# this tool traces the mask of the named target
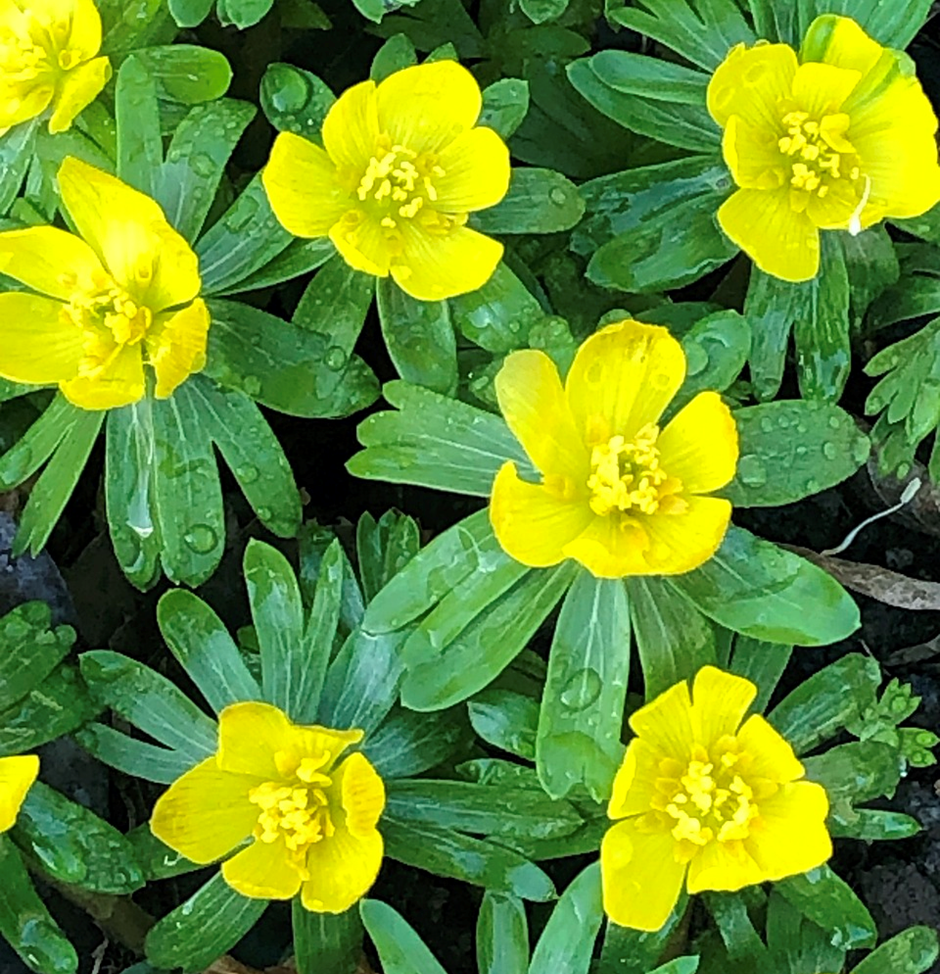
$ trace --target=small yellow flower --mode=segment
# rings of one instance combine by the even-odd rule
[[[36,779],[39,771],[39,758],[33,754],[0,758],[0,833],[7,832],[15,823],[16,818],[30,788]]]
[[[8,0],[0,14],[0,134],[17,124],[37,116],[51,108],[48,127],[53,134],[67,130],[77,115],[95,99],[112,74],[108,57],[97,57],[102,37],[101,19],[93,0]]]
[[[314,912],[343,913],[366,893],[376,878],[383,855],[383,840],[376,826],[385,804],[384,783],[368,760],[358,751],[339,761],[344,749],[362,740],[363,731],[294,725],[281,710],[267,703],[247,702],[227,706],[219,716],[219,751],[180,777],[156,803],[150,824],[152,833],[173,849],[197,863],[209,863],[227,855],[250,838],[252,842],[221,865],[224,881],[247,898],[290,899],[300,891],[304,907]]]
[[[555,365],[545,353],[530,349],[508,355],[495,381],[499,405],[508,424],[543,478],[537,485],[520,479],[513,461],[504,463],[494,482],[489,515],[497,538],[507,554],[527,565],[543,568],[573,557],[597,577],[683,573],[696,568],[715,553],[727,529],[732,505],[725,499],[702,496],[727,484],[734,475],[738,454],[737,428],[729,410],[714,391],[700,393],[661,430],[659,419],[685,379],[686,361],[681,345],[662,327],[645,325],[629,319],[601,329],[581,344],[563,388]]]
[[[883,48],[849,18],[828,14],[816,18],[805,36],[800,59],[789,45],[760,43],[749,49],[736,45],[713,75],[707,91],[708,110],[723,130],[723,156],[739,189],[718,210],[722,230],[768,274],[793,282],[809,280],[817,274],[820,254],[819,230],[848,230],[854,234],[886,217],[912,217],[922,214],[940,200],[940,172],[935,135],[939,123],[915,75],[913,62],[902,52]]]
[[[620,821],[607,831],[600,852],[605,911],[614,923],[651,932],[661,928],[677,901],[684,878],[690,893],[712,890],[732,891],[750,885],[801,873],[819,866],[832,855],[831,841],[825,826],[829,800],[821,784],[799,781],[805,770],[786,741],[757,713],[742,721],[758,690],[750,681],[707,665],[696,674],[691,698],[687,682],[682,681],[633,714],[628,722],[635,733],[614,782],[607,815]]]
[[[145,392],[145,363],[156,372],[155,395],[167,398],[183,380],[204,366],[209,314],[205,303],[197,297],[201,286],[197,258],[185,240],[170,226],[157,203],[114,177],[73,158],[66,158],[57,174],[62,200],[81,237],[47,225],[0,233],[0,270],[39,293],[9,292],[0,294],[0,375],[19,383],[58,384],[67,399],[79,407],[95,410],[121,406],[141,400]]]
[[[292,133],[279,134],[262,177],[274,213],[286,229],[299,237],[329,237],[350,266],[381,278],[390,275],[401,288],[419,300],[439,300],[477,289],[489,279],[502,256],[503,245],[465,226],[468,213],[498,204],[507,191],[510,175],[508,148],[492,128],[475,127],[483,100],[474,76],[454,61],[439,61],[406,68],[378,83],[368,80],[345,91],[328,112],[321,131],[324,149]]]

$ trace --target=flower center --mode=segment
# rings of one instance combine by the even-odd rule
[[[615,509],[622,511],[636,510],[645,514],[653,514],[658,510],[664,495],[673,492],[662,490],[669,480],[667,473],[660,466],[660,453],[656,445],[660,430],[657,425],[647,423],[629,443],[622,435],[612,436],[606,444],[599,444],[593,448],[591,458],[591,474],[586,484],[593,493],[588,503],[597,515],[606,515]],[[673,481],[669,486],[675,489]]]
[[[81,61],[81,53],[68,47],[70,25],[67,19],[54,20],[49,16],[28,8],[23,14],[18,30],[8,23],[0,29],[0,73],[7,84],[13,84],[33,81],[38,75],[54,70],[68,71]]]
[[[437,201],[437,193],[432,179],[445,175],[444,170],[437,164],[434,156],[426,153],[421,155],[404,146],[392,143],[387,136],[382,135],[355,192],[361,202],[371,201],[373,205],[378,204],[383,214],[380,221],[382,226],[391,229],[396,227],[400,219],[412,219],[429,203]]]
[[[849,115],[842,113],[826,115],[818,121],[810,119],[808,112],[792,111],[783,116],[782,123],[788,134],[778,140],[778,147],[790,169],[790,186],[801,192],[791,203],[795,209],[804,209],[809,195],[813,193],[825,199],[836,181],[845,180],[855,183],[861,176],[855,147],[845,138],[850,122]]]
[[[90,294],[77,292],[63,311],[83,332],[83,344],[84,356],[79,369],[79,374],[88,377],[98,374],[122,347],[139,343],[146,335],[153,321],[152,313],[149,308],[138,304],[120,287],[112,285]]]
[[[248,794],[249,801],[259,807],[259,816],[253,833],[260,842],[272,843],[281,838],[297,863],[302,862],[305,853],[311,845],[333,835],[335,830],[330,814],[329,802],[325,791],[332,783],[332,779],[320,770],[331,761],[330,752],[326,752],[318,759],[304,758],[297,768],[292,782],[266,782],[250,790]]]

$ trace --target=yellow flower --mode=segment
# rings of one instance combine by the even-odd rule
[[[542,476],[539,485],[522,480],[510,460],[502,466],[494,482],[489,515],[497,538],[506,552],[523,564],[543,568],[573,557],[597,577],[683,573],[695,568],[714,555],[726,531],[731,513],[730,501],[702,495],[726,485],[734,475],[738,454],[738,438],[734,419],[716,392],[701,392],[660,431],[660,417],[686,377],[686,360],[680,344],[663,328],[627,320],[603,328],[581,344],[563,388],[556,367],[546,354],[531,349],[508,355],[495,381],[499,405],[507,423]]]
[[[706,890],[736,890],[746,886],[801,873],[823,864],[832,854],[831,842],[825,824],[829,803],[822,785],[798,780],[805,772],[789,745],[760,714],[744,717],[757,692],[753,682],[706,665],[696,675],[691,698],[687,682],[680,682],[634,713],[628,722],[635,733],[614,782],[607,815],[620,821],[607,831],[600,852],[605,913],[617,924],[647,931],[659,930],[677,902],[684,878],[690,894]]]
[[[33,754],[0,758],[0,833],[6,832],[13,826],[28,791],[36,779],[39,771],[39,758]]]
[[[303,906],[314,912],[342,913],[361,898],[374,882],[383,856],[383,840],[375,826],[386,804],[383,782],[368,760],[358,751],[339,761],[344,749],[362,740],[363,731],[294,725],[281,710],[267,703],[247,702],[227,706],[219,716],[219,751],[179,778],[157,802],[151,820],[151,831],[168,846],[197,863],[209,863],[226,856],[250,838],[252,842],[222,864],[222,875],[229,885],[248,898],[289,899],[301,892]]]
[[[17,124],[38,116],[51,107],[48,129],[53,134],[67,130],[77,115],[95,99],[112,74],[108,57],[96,57],[101,45],[101,20],[93,0],[6,0],[0,15],[0,134]]]
[[[47,225],[0,233],[0,270],[39,293],[9,292],[0,294],[0,375],[20,383],[57,384],[70,402],[86,409],[107,409],[139,401],[145,394],[145,362],[156,372],[155,395],[167,398],[181,382],[204,366],[209,314],[205,303],[197,297],[201,286],[197,257],[183,238],[169,224],[157,203],[114,177],[73,158],[66,158],[59,169],[58,180],[62,200],[81,237]]]
[[[736,45],[711,78],[707,94],[708,111],[723,130],[723,156],[739,189],[719,208],[718,219],[724,231],[764,272],[795,283],[813,278],[819,269],[819,230],[848,230],[854,234],[886,217],[910,217],[922,214],[940,200],[940,175],[935,138],[938,121],[914,74],[914,64],[904,53],[879,46],[851,19],[828,14],[817,18],[808,30],[801,51],[802,64],[788,44],[759,43],[750,49]]]
[[[419,300],[439,300],[477,289],[488,280],[502,256],[503,245],[465,226],[468,213],[495,205],[505,196],[510,178],[509,149],[491,128],[475,127],[483,100],[474,76],[454,61],[439,61],[406,68],[377,84],[368,80],[345,91],[328,112],[321,131],[324,149],[292,133],[279,134],[262,177],[274,213],[286,229],[299,237],[329,237],[350,266],[381,278],[390,275],[401,288]]]

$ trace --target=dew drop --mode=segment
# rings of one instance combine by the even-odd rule
[[[822,447],[822,452],[825,458],[831,460],[835,460],[838,455],[838,451],[834,443],[826,441]]]
[[[568,199],[568,195],[563,189],[556,187],[551,189],[549,196],[551,202],[557,205],[564,205]]]
[[[560,694],[559,698],[563,706],[573,711],[581,711],[591,705],[599,696],[602,688],[602,681],[597,671],[592,668],[582,668],[574,673],[566,682]]]
[[[214,549],[218,540],[215,530],[207,524],[195,524],[188,529],[183,536],[183,540],[190,549],[199,554],[206,554]]]
[[[252,464],[246,464],[236,468],[235,473],[239,481],[243,484],[250,484],[257,481],[260,473],[257,467]]]
[[[736,474],[743,484],[753,487],[759,487],[766,484],[768,475],[763,461],[756,455],[751,454],[740,457]]]
[[[699,344],[692,342],[684,349],[686,354],[687,362],[687,374],[691,376],[696,375],[703,371],[707,366],[709,361],[707,353]]]
[[[328,351],[326,358],[326,365],[332,370],[337,371],[345,366],[348,358],[345,350],[337,345],[333,345]]]

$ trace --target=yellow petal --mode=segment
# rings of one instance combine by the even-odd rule
[[[509,186],[511,171],[508,147],[494,130],[484,127],[477,127],[459,135],[440,153],[438,164],[444,171],[444,175],[434,178],[433,184],[437,195],[435,206],[445,212],[461,213],[483,209],[494,205],[504,198]]]
[[[333,836],[310,847],[307,860],[307,867],[310,877],[302,886],[301,899],[303,906],[309,911],[339,914],[344,912],[356,903],[374,883],[381,865],[384,847],[380,833],[375,828],[354,836],[344,824],[338,824]]]
[[[684,512],[677,514],[654,514],[644,520],[644,527],[650,539],[650,547],[645,556],[650,572],[665,575],[686,573],[699,566],[713,556],[720,546],[729,525],[732,509],[731,503],[724,499],[694,495],[682,495],[687,506]]]
[[[93,0],[69,0],[67,6],[71,6],[70,27],[68,42],[68,48],[79,60],[86,61],[95,56],[100,49],[102,40],[102,27],[100,15]],[[63,5],[61,0],[47,0],[51,12],[61,14]]]
[[[538,350],[520,350],[507,355],[495,379],[495,388],[501,412],[508,425],[538,470],[544,474],[558,474],[572,478],[571,488],[580,487],[585,494],[590,470],[590,455],[582,440],[569,410],[557,368],[549,356]]]
[[[115,408],[139,401],[144,396],[145,384],[142,355],[140,345],[116,346],[110,359],[100,372],[93,375],[80,376],[61,383],[60,388],[69,401],[83,409],[100,410]]]
[[[692,716],[692,702],[688,682],[682,680],[630,715],[629,724],[636,735],[650,748],[661,757],[669,757],[684,764],[690,759],[694,742]]]
[[[707,107],[715,121],[723,128],[732,115],[740,116],[748,125],[776,130],[780,123],[779,103],[790,96],[791,86],[798,64],[795,52],[787,44],[762,44],[747,50],[742,44],[734,47],[712,76],[707,89]]]
[[[0,758],[0,833],[7,831],[14,825],[16,818],[30,788],[38,776],[39,766],[39,758],[35,755],[18,755],[9,757]]]
[[[439,233],[430,231],[420,224],[404,220],[399,223],[402,233],[403,250],[401,256],[392,260],[391,273],[395,281],[406,293],[419,300],[436,301],[475,291],[489,280],[503,255],[503,245],[494,239],[464,226],[457,226]]]
[[[215,757],[209,757],[174,782],[155,804],[150,823],[152,833],[171,848],[197,863],[209,863],[225,855],[251,835],[259,814],[259,807],[248,800],[248,792],[264,780],[252,775],[235,774],[219,769]]]
[[[566,380],[566,396],[577,427],[588,446],[605,443],[614,435],[621,435],[628,441],[647,423],[656,423],[686,376],[686,360],[681,346],[666,328],[644,324],[629,319],[603,328],[588,338],[579,348]]]
[[[788,181],[788,170],[783,161],[777,142],[777,133],[770,128],[750,126],[737,115],[729,117],[722,139],[723,156],[737,185],[743,188],[771,190],[781,187]]]
[[[621,578],[633,575],[659,574],[659,568],[651,566],[647,559],[651,543],[646,528],[647,518],[621,518],[617,512],[607,516],[594,516],[583,532],[565,545],[563,551],[565,556],[576,560],[598,578]]]
[[[789,782],[803,777],[805,772],[804,767],[797,758],[791,746],[767,721],[762,715],[753,714],[744,723],[737,735],[739,743],[753,759],[747,770],[749,774],[776,782]]]
[[[749,885],[758,884],[767,878],[761,868],[749,853],[747,842],[737,841],[720,842],[716,840],[708,843],[689,863],[688,890],[692,894],[708,890],[734,891]]]
[[[0,376],[16,382],[44,384],[54,384],[75,377],[83,354],[82,331],[65,315],[63,305],[49,298],[22,292],[0,293]]]
[[[833,14],[824,14],[816,18],[809,27],[804,38],[801,60],[820,60],[840,68],[857,71],[864,75],[874,67],[884,50],[878,43],[868,36],[855,20]]]
[[[482,106],[482,97],[479,86],[471,73],[455,61],[443,60],[409,67],[394,73],[380,83],[376,92],[380,128],[391,136],[393,143],[400,144],[417,153],[427,152],[438,153],[461,134],[472,128],[476,122]]]
[[[713,666],[705,666],[700,669],[694,679],[692,694],[692,724],[697,741],[708,747],[726,735],[734,735],[740,726],[744,716],[757,694],[757,687],[749,680],[731,673],[724,672]]]
[[[508,460],[501,468],[494,481],[489,511],[494,532],[501,546],[510,556],[523,564],[533,567],[547,567],[560,563],[566,556],[563,548],[590,524],[595,516],[585,501],[572,500],[565,501],[542,485],[531,484],[519,478],[514,464]]]
[[[78,65],[66,73],[59,85],[53,100],[53,112],[48,123],[49,132],[56,135],[69,129],[77,115],[93,102],[110,78],[112,72],[109,57],[100,57]]]
[[[35,117],[45,111],[52,101],[55,91],[55,85],[50,75],[41,75],[28,87],[23,83],[0,87],[0,128],[4,132],[13,126]]]
[[[322,137],[325,150],[338,168],[351,170],[356,179],[353,185],[361,178],[376,150],[378,137],[380,133],[376,103],[376,84],[369,79],[344,91],[326,114],[322,128]]]
[[[759,818],[751,823],[751,835],[743,842],[763,873],[763,879],[776,880],[813,869],[827,861],[832,856],[832,844],[825,825],[829,804],[824,788],[817,783],[799,781],[783,785],[777,793],[759,803]]]
[[[848,180],[840,179],[830,183],[827,195],[821,198],[816,192],[810,195],[806,211],[807,215],[814,224],[821,229],[848,229],[852,217],[857,211],[860,199],[853,184]],[[878,215],[867,221],[865,225],[875,222],[883,215],[884,209],[879,209]],[[866,207],[867,215],[872,216],[876,205]]]
[[[306,139],[292,133],[280,133],[274,142],[269,160],[262,173],[262,182],[272,209],[282,226],[296,236],[313,238],[325,235],[352,205],[352,195],[340,184],[335,164],[324,150]]]
[[[86,292],[99,289],[93,282],[96,278],[100,281],[105,272],[95,252],[78,236],[50,226],[40,226],[0,233],[0,267],[3,273],[21,282],[36,291],[68,302],[77,290]]]
[[[256,840],[249,846],[222,864],[221,872],[226,883],[244,896],[253,898],[289,900],[299,891],[301,884],[300,872],[289,862],[289,854],[283,839],[279,837],[275,842],[267,843]]]
[[[730,482],[734,475],[739,454],[738,431],[730,410],[717,393],[709,391],[697,395],[675,415],[663,431],[657,443],[662,467],[668,474],[681,480],[683,493],[702,493],[716,490]]]
[[[718,212],[718,221],[728,237],[746,252],[760,269],[773,276],[792,282],[800,282],[814,278],[819,269],[819,232],[805,213],[797,213],[791,209],[788,186],[776,191],[740,189],[723,203]]]
[[[637,737],[630,741],[622,763],[615,777],[607,811],[608,816],[614,820],[633,815],[638,815],[650,811],[652,800],[657,793],[655,780],[662,777],[659,766],[662,757],[648,741]]]
[[[354,838],[368,837],[374,830],[385,806],[385,791],[383,781],[367,758],[357,751],[346,758],[335,771],[329,793],[332,805],[335,798],[341,806],[345,816],[345,826]]]
[[[196,297],[201,287],[197,257],[187,243],[167,222],[162,210],[155,201],[112,176],[72,157],[66,157],[58,171],[58,181],[63,200],[81,236],[90,244],[118,284],[125,288],[135,301],[150,308],[153,313],[186,304]]]
[[[815,119],[842,111],[843,104],[860,80],[862,76],[860,72],[822,63],[811,62],[800,65],[793,79],[793,99],[800,109]]]
[[[149,361],[156,374],[156,398],[167,398],[190,375],[200,371],[204,367],[208,331],[210,320],[208,308],[202,299],[198,299],[182,310],[174,313],[165,313],[157,317],[147,334],[145,340]]]
[[[604,836],[600,852],[604,910],[611,921],[622,926],[648,931],[657,931],[663,926],[678,900],[687,866],[675,859],[676,842],[668,832],[645,832],[638,829],[636,819],[627,819],[611,827]]]
[[[329,751],[332,764],[346,747],[362,740],[363,734],[360,730],[338,731],[314,725],[295,725],[279,708],[267,703],[250,701],[236,703],[224,708],[219,715],[219,741],[218,764],[221,769],[257,776],[266,780],[275,780],[292,775],[304,757],[318,757]]]
[[[368,216],[362,210],[350,209],[329,229],[329,237],[346,262],[355,269],[370,274],[387,278],[392,257],[392,249],[387,236],[379,221]]]

